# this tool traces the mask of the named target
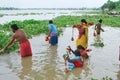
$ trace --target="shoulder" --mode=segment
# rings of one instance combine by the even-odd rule
[[[49,24],[49,28],[52,28],[56,26],[53,24]]]
[[[24,30],[20,29],[19,32],[24,32]]]

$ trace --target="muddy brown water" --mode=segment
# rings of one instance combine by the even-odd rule
[[[75,41],[71,41],[71,33],[72,29],[68,27],[64,29],[62,34],[59,36],[59,40],[58,45],[54,46],[51,46],[44,40],[46,35],[42,34],[38,36],[36,36],[31,39],[30,40],[32,48],[33,54],[33,56],[31,57],[21,58],[19,53],[15,52],[12,52],[9,54],[0,55],[0,80],[90,80],[92,77],[97,79],[100,80],[104,77],[108,76],[112,78],[114,80],[120,80],[120,63],[118,59],[119,54],[120,36],[120,28],[104,27],[105,33],[104,31],[101,35],[101,38],[105,45],[104,47],[99,47],[91,46],[92,43],[94,43],[93,31],[94,31],[92,27],[89,28],[89,41],[88,48],[92,49],[92,50],[89,54],[89,59],[85,60],[84,67],[80,68],[77,68],[73,70],[68,73],[65,73],[64,70],[65,66],[64,65],[64,61],[62,57],[63,54],[66,53],[66,48],[69,44],[72,48],[73,49],[75,49]],[[76,40],[77,36],[77,30],[74,30],[74,37]],[[69,55],[72,57],[73,57],[73,55]]]

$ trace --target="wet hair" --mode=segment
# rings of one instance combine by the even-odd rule
[[[85,48],[83,46],[79,45],[78,44],[77,49],[80,49],[85,50]]]
[[[101,24],[103,20],[101,19],[99,21]]]
[[[49,24],[52,24],[54,22],[51,20],[49,20]]]
[[[85,19],[81,19],[81,22],[83,22],[87,24],[87,21]]]
[[[18,24],[12,24],[11,27],[13,30],[18,30],[19,29],[17,25]]]

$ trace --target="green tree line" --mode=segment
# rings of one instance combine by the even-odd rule
[[[101,6],[101,8],[104,12],[105,9],[108,9],[108,11],[113,11],[111,10],[120,11],[120,0],[115,2],[114,2],[110,0],[108,0],[106,4],[105,2],[105,4]]]

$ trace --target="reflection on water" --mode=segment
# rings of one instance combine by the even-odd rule
[[[120,80],[120,63],[119,65],[119,71],[117,73],[117,80]]]
[[[28,80],[32,80],[31,77],[27,77],[29,76],[33,76],[31,75],[32,69],[32,57],[24,57],[26,58],[21,58],[21,64],[22,68],[20,73],[19,74],[20,79],[22,80],[27,79]]]
[[[19,54],[20,53],[12,52],[10,54],[0,55],[0,80],[81,80],[90,80],[92,77],[97,79],[100,80],[104,77],[108,76],[112,78],[114,79],[112,80],[120,80],[120,70],[118,58],[119,52],[119,47],[118,49],[120,38],[120,29],[116,28],[106,27],[104,27],[105,32],[101,34],[101,38],[103,39],[105,46],[101,48],[102,47],[95,47],[90,45],[94,42],[93,31],[94,31],[92,27],[90,27],[89,30],[89,41],[88,48],[93,50],[88,54],[90,56],[89,59],[85,60],[84,65],[82,68],[77,68],[73,70],[68,73],[65,73],[64,70],[65,67],[64,62],[62,55],[66,53],[66,48],[69,44],[74,51],[75,47],[75,41],[71,41],[71,35],[72,29],[70,28],[65,28],[63,33],[64,34],[59,36],[59,40],[58,45],[54,46],[50,46],[49,44],[44,41],[45,37],[46,36],[42,34],[42,35],[34,37],[31,39],[30,40],[32,48],[33,54],[33,56],[31,57],[21,58]],[[74,31],[74,37],[76,40],[77,36],[77,31]],[[70,57],[73,57],[71,54]]]

